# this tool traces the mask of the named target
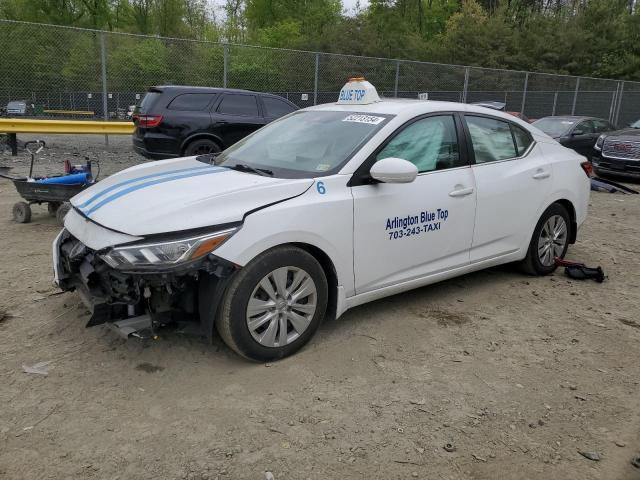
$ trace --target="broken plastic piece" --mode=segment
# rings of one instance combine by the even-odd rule
[[[146,314],[144,315],[138,316],[114,322],[107,322],[106,325],[121,337],[126,339],[130,336],[133,336],[143,338],[140,332],[144,330],[151,330],[152,324],[150,315]]]
[[[40,362],[33,365],[32,366],[22,365],[22,368],[25,373],[42,375],[46,376],[48,375],[48,371],[45,367],[52,362],[50,361],[43,361],[45,362]]]

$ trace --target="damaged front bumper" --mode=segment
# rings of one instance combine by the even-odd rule
[[[53,258],[55,282],[63,291],[77,291],[91,313],[87,327],[107,323],[118,323],[119,333],[131,333],[133,328],[149,322],[152,332],[155,327],[175,321],[197,321],[200,325],[203,333],[210,339],[213,332],[213,324],[218,302],[230,277],[239,267],[225,260],[210,254],[189,263],[172,267],[134,271],[119,270],[108,265],[100,256],[102,252],[91,249],[71,234],[67,229],[63,229],[53,243]]]

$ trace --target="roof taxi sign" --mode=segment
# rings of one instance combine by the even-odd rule
[[[381,101],[379,96],[374,86],[363,77],[351,77],[341,90],[339,95],[338,104],[355,104],[360,105],[369,104]]]

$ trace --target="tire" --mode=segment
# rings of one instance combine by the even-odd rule
[[[14,204],[12,212],[13,212],[13,216],[14,220],[18,223],[30,223],[31,219],[32,212],[29,204],[25,202],[18,202]]]
[[[47,204],[48,208],[48,212],[50,216],[55,217],[59,208],[61,204],[61,202],[50,202]]]
[[[61,204],[57,210],[56,214],[56,218],[58,222],[61,226],[64,226],[64,220],[67,214],[71,208],[71,204],[67,202],[65,202]]]
[[[283,358],[296,352],[308,342],[316,331],[325,315],[328,296],[328,283],[322,267],[314,257],[302,249],[290,245],[274,248],[258,256],[237,273],[228,286],[221,303],[215,323],[218,332],[225,343],[238,354],[255,361],[268,361]],[[290,293],[303,295],[292,299]],[[252,303],[253,309],[248,311]],[[310,307],[315,303],[315,308]]]
[[[188,144],[184,152],[184,156],[204,155],[207,154],[220,152],[221,150],[218,144],[211,140],[205,139],[198,139],[200,140],[195,140]]]
[[[520,266],[523,272],[532,275],[547,275],[556,270],[555,257],[564,258],[568,247],[571,236],[571,223],[569,215],[566,209],[558,203],[554,203],[546,209],[540,218],[534,230],[525,259],[521,262]],[[564,222],[564,228],[562,228],[562,222]]]

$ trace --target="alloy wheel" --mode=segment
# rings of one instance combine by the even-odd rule
[[[292,343],[304,333],[313,319],[317,306],[317,288],[312,278],[307,272],[297,267],[289,266],[276,269],[263,277],[253,290],[246,308],[246,320],[248,328],[253,338],[260,344],[266,347],[282,347]]]
[[[567,242],[567,226],[563,217],[559,215],[552,215],[544,224],[540,232],[538,243],[538,256],[541,264],[548,267],[553,265],[556,257],[560,257],[563,253]]]

